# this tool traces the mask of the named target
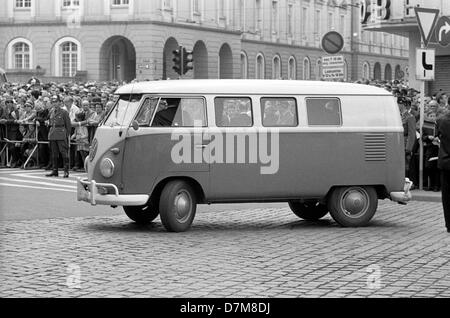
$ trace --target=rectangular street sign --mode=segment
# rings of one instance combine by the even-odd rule
[[[424,81],[433,81],[435,78],[435,49],[417,49],[416,60],[416,79]]]
[[[323,57],[322,58],[322,75],[323,79],[327,80],[344,79],[345,76],[344,71],[345,66],[344,57],[342,56],[325,56]]]

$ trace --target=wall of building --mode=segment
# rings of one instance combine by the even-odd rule
[[[223,0],[224,8],[219,10],[219,0],[198,0],[198,11],[194,10],[194,0],[129,0],[129,4],[124,6],[113,6],[111,0],[88,1],[80,0],[80,7],[62,8],[63,0],[38,1],[31,0],[32,7],[27,9],[14,8],[14,0],[0,0],[0,7],[8,7],[0,12],[0,65],[8,69],[11,52],[7,49],[14,39],[21,37],[32,44],[30,69],[39,66],[47,71],[46,76],[61,76],[55,44],[68,36],[80,43],[80,62],[77,69],[86,72],[89,80],[102,80],[110,78],[112,73],[128,78],[133,75],[140,79],[158,79],[177,76],[171,69],[171,51],[179,44],[191,49],[202,47],[197,55],[196,65],[201,71],[187,73],[186,78],[200,77],[219,78],[219,54],[223,48],[231,48],[231,57],[222,68],[222,74],[240,79],[240,53],[244,50],[248,57],[248,78],[255,78],[256,55],[261,52],[265,58],[266,78],[272,78],[272,61],[275,54],[281,57],[282,77],[287,78],[289,57],[295,57],[297,68],[297,79],[303,79],[303,59],[308,58],[311,64],[311,79],[319,79],[317,61],[326,54],[320,49],[320,41],[325,32],[333,29],[343,34],[346,44],[342,53],[347,61],[349,79],[356,80],[362,77],[362,64],[365,60],[372,66],[377,61],[382,64],[382,71],[390,58],[393,70],[398,63],[405,70],[407,63],[403,41],[391,36],[389,42],[384,43],[386,37],[375,37],[365,44],[366,38],[361,36],[361,28],[357,28],[354,22],[359,16],[358,9],[350,5],[353,1],[291,0],[259,0],[262,8],[257,10],[257,1]],[[119,59],[120,70],[110,70],[111,50],[114,45],[122,54]],[[134,70],[124,70],[124,65],[133,65]]]

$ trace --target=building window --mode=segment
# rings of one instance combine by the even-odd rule
[[[348,81],[348,64],[346,60],[344,62],[344,81]]]
[[[322,61],[320,57],[317,61],[316,66],[316,80],[320,80],[322,77],[323,68],[322,67]]]
[[[262,32],[262,16],[263,18],[262,9],[262,4],[261,0],[256,0],[255,7],[255,31]]]
[[[345,36],[345,16],[343,15],[341,15],[340,18],[339,32],[340,32],[342,36]]]
[[[291,80],[296,80],[297,67],[296,63],[296,59],[292,56],[289,58],[288,67],[288,79]]]
[[[248,58],[245,52],[241,52],[241,75],[242,79],[247,79],[248,77]]]
[[[288,13],[287,24],[288,22],[287,28],[288,32],[288,36],[292,37],[294,33],[294,8],[292,3],[288,4],[288,10],[287,15]]]
[[[239,5],[240,23],[240,27],[242,31],[245,31],[246,29],[246,4],[245,0],[241,0],[239,1]]]
[[[279,16],[278,7],[278,1],[272,1],[272,17],[271,21],[272,23],[271,29],[273,34],[278,34],[278,14]]]
[[[272,78],[277,80],[282,78],[281,65],[281,60],[279,56],[278,55],[273,58],[272,75],[273,73]]]
[[[330,31],[334,30],[334,20],[333,22],[334,18],[333,13],[328,13],[328,31]]]
[[[219,18],[220,18],[224,19],[226,16],[226,5],[225,0],[218,0],[218,5],[219,11],[218,9],[219,14]]]
[[[302,9],[302,21],[301,19],[302,27],[301,31],[302,33],[302,37],[303,39],[307,39],[308,37],[307,29],[308,17],[308,8],[304,7]]]
[[[256,79],[265,79],[265,62],[264,57],[262,54],[258,54],[257,58],[256,59],[256,70],[255,75]]]
[[[362,75],[363,79],[370,79],[370,66],[366,61],[363,65],[363,70]]]
[[[129,5],[129,0],[113,0],[112,4],[114,5],[112,6],[125,6]]]
[[[81,70],[81,43],[74,38],[70,37],[65,37],[56,42],[54,49],[54,76],[72,77],[76,75],[77,70]]]
[[[32,43],[28,40],[24,38],[17,38],[8,43],[6,52],[7,56],[7,68],[14,69],[33,69],[33,47]]]
[[[78,7],[79,7],[80,3],[80,0],[63,0],[63,8]]]
[[[16,43],[13,47],[14,61],[14,68],[17,69],[30,69],[30,46],[27,44],[23,42],[18,42],[20,43]]]
[[[78,47],[75,43],[71,42],[66,42],[61,45],[61,52],[62,72],[62,76],[67,77],[74,77],[78,68]]]
[[[320,18],[321,14],[320,10],[317,10],[315,13],[314,30],[314,34],[315,32],[316,37],[320,36],[321,32],[320,28],[321,24]]]
[[[16,0],[15,3],[15,7],[18,8],[31,8],[31,0]]]
[[[311,76],[311,64],[309,58],[306,57],[303,62],[303,80],[310,80]]]
[[[192,5],[193,13],[196,14],[200,14],[200,0],[192,0]]]

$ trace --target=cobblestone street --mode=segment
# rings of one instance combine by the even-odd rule
[[[283,209],[264,208],[207,213],[198,213],[191,232],[172,234],[165,232],[159,220],[147,227],[140,227],[132,223],[125,216],[88,217],[25,221],[6,221],[1,223],[1,277],[0,297],[240,297],[450,297],[450,235],[445,231],[441,203],[414,202],[404,206],[381,201],[379,210],[369,228],[342,229],[328,216],[320,222],[311,223],[300,220],[287,207]]]

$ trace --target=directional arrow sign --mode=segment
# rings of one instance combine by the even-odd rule
[[[444,16],[439,19],[435,29],[436,37],[437,40],[440,45],[445,47],[449,45],[450,43],[450,18]]]
[[[440,10],[436,9],[429,9],[425,8],[415,7],[415,11],[419,26],[420,31],[425,47],[429,46],[428,45],[436,25],[437,20],[440,12]]]
[[[416,79],[418,80],[429,81],[434,80],[435,76],[435,50],[431,49],[417,49],[416,62]]]

